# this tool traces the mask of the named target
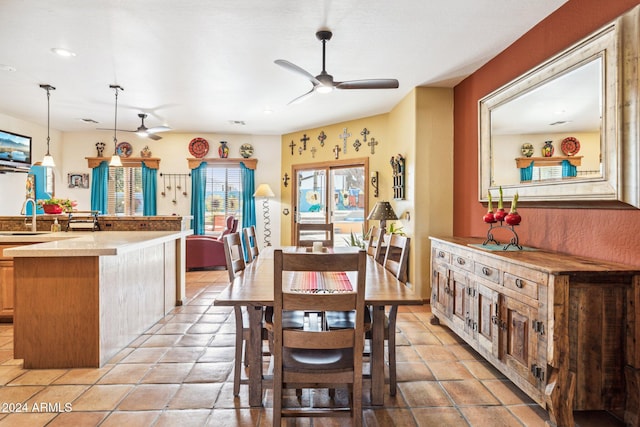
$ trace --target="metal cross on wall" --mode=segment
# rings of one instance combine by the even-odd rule
[[[363,141],[366,142],[367,142],[367,135],[371,132],[366,128],[364,128],[361,132],[360,134],[363,136]]]
[[[301,145],[298,149],[299,154],[302,155],[303,149],[303,148]]]
[[[307,142],[308,142],[310,138],[305,133],[301,139],[300,140],[303,144],[303,148],[301,149],[306,150],[307,148]]]
[[[317,138],[319,140],[321,148],[322,147],[324,146],[324,142],[327,137],[323,130],[322,130]]]
[[[339,158],[339,154],[341,150],[339,146],[340,145],[335,145],[335,146],[333,150],[335,159],[337,159]]]
[[[293,139],[290,144],[289,145],[289,146],[291,150],[291,155],[295,154],[294,153],[294,148],[296,145],[293,141]]]
[[[353,144],[354,148],[355,148],[356,152],[358,152],[361,145],[362,145],[358,139],[357,138]]]
[[[310,150],[312,154],[312,158],[315,158],[315,154],[317,150],[316,147],[312,147]]]
[[[339,135],[339,139],[340,137],[343,141],[343,148],[342,152],[345,154],[347,153],[347,138],[351,136],[351,134],[347,132],[347,128],[343,128],[343,133]]]
[[[371,154],[375,154],[375,146],[379,144],[378,143],[375,139],[376,138],[371,138],[367,145],[371,147]]]

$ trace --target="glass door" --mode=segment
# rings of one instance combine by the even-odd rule
[[[351,233],[361,241],[362,239],[367,203],[365,179],[366,175],[366,163],[357,164],[327,164],[320,167],[311,167],[305,170],[303,165],[294,168],[295,178],[294,222],[292,235],[295,240],[296,223],[334,223],[334,245],[339,246],[346,246],[351,244]],[[304,238],[313,239],[312,235]]]

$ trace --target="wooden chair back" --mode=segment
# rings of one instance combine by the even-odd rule
[[[259,249],[257,243],[256,233],[255,226],[251,226],[243,229],[244,245],[246,249],[247,255],[247,261],[248,263],[252,262],[254,258],[256,258],[259,254]]]
[[[237,275],[244,271],[246,265],[245,263],[240,234],[239,232],[224,235],[223,240],[226,263],[230,281],[233,281]]]
[[[297,253],[274,250],[274,380],[273,425],[280,425],[282,415],[303,417],[352,416],[352,425],[362,425],[362,372],[364,341],[364,300],[366,276],[366,252],[362,250],[348,253]],[[352,392],[350,411],[343,408],[287,408],[283,411],[282,388],[332,388],[346,383]],[[303,329],[286,329],[282,327],[283,312],[287,310],[300,310],[315,313],[331,310],[355,311],[356,317],[352,328],[333,330],[324,327],[322,322],[315,323],[311,322]],[[291,283],[299,283],[300,275],[306,272],[342,272],[357,271],[357,279],[351,280],[352,292],[296,292],[289,289]]]
[[[333,223],[323,224],[302,223],[298,223],[296,229],[296,246],[300,246],[309,247],[313,245],[313,242],[322,242],[324,247],[334,247],[334,228]]]
[[[367,254],[371,256],[376,260],[380,260],[383,246],[382,241],[383,243],[384,230],[375,226],[372,226],[369,231],[369,234],[366,248],[367,250]]]
[[[410,238],[408,237],[396,234],[391,234],[388,241],[383,265],[388,270],[395,275],[397,279],[403,282],[407,283],[408,262]]]

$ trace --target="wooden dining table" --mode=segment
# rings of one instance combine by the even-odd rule
[[[273,247],[266,247],[253,262],[247,265],[244,273],[235,278],[215,299],[214,306],[240,306],[247,307],[250,326],[250,334],[247,351],[248,362],[249,406],[262,406],[263,387],[269,386],[263,374],[262,353],[262,334],[263,308],[274,304],[274,293],[273,288],[274,280]],[[384,341],[385,307],[396,305],[423,305],[423,300],[409,288],[370,256],[367,255],[365,303],[372,307],[372,332],[370,355],[371,405],[383,405],[385,380],[384,367]],[[358,250],[354,247],[337,247],[328,249],[335,252],[346,252]],[[283,251],[308,251],[310,248],[283,247]]]

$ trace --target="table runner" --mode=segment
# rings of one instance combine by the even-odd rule
[[[303,272],[305,273],[296,274],[294,278],[294,282],[290,288],[292,292],[317,293],[354,292],[353,291],[352,285],[346,273],[344,272]]]

